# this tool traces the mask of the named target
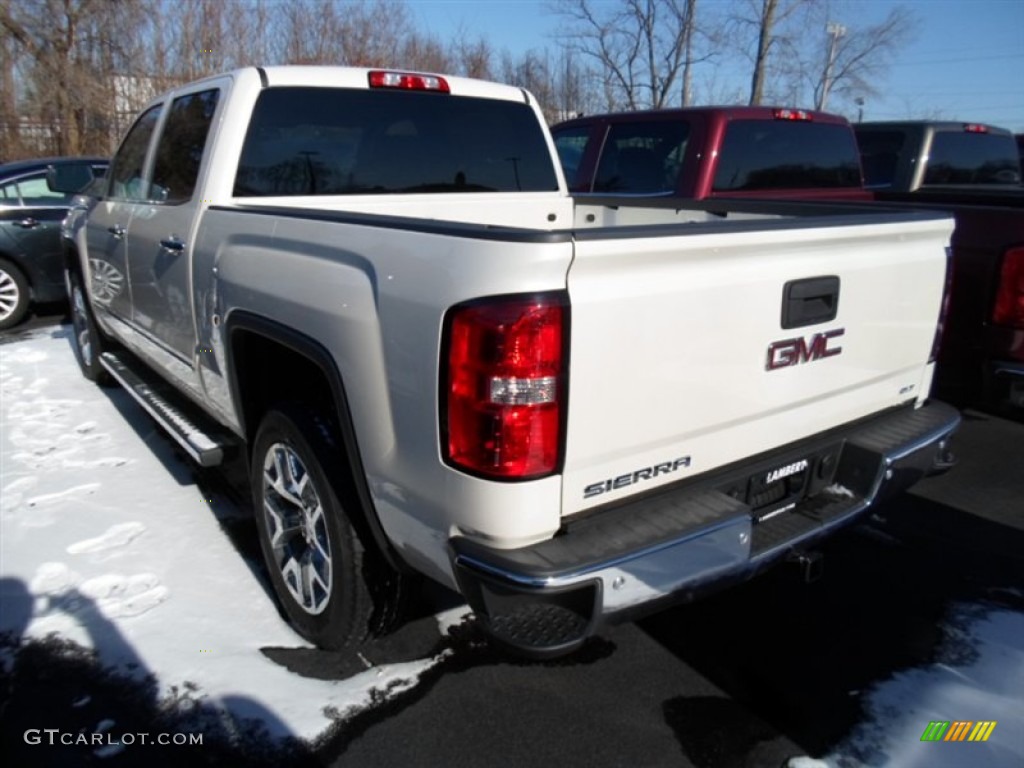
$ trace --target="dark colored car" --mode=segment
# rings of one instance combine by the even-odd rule
[[[50,168],[76,172],[85,186],[105,174],[109,160],[98,157],[56,157],[14,162],[0,165],[0,330],[9,328],[21,321],[31,304],[59,301],[65,298],[61,236],[61,225],[75,195],[53,191],[46,180]]]
[[[1024,134],[1016,134],[1015,137],[1018,149],[1019,158],[1021,169],[1021,176],[1024,180]]]

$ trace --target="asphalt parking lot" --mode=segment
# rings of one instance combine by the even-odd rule
[[[197,765],[492,765],[766,767],[889,765],[1017,765],[1024,748],[1020,688],[1010,690],[1024,669],[1024,632],[1014,632],[1024,615],[1024,424],[969,410],[956,440],[959,466],[877,509],[871,521],[824,544],[824,577],[808,585],[795,567],[781,566],[749,583],[631,624],[610,627],[575,656],[548,663],[523,662],[492,648],[470,621],[443,632],[434,614],[458,605],[453,594],[425,588],[408,627],[357,655],[328,654],[283,641],[254,650],[291,679],[323,682],[325,693],[363,673],[434,659],[406,682],[385,678],[358,707],[332,713],[331,725],[313,739],[275,742],[267,737],[267,719],[232,729],[192,679],[168,680],[169,670],[150,665],[146,679],[112,670],[99,654],[58,635],[43,643],[4,638],[0,684],[1,749],[24,765],[135,765],[140,751],[85,754],[24,743],[24,728],[44,726],[78,732],[107,721],[144,731],[156,724],[211,734],[202,748],[190,749],[186,760]],[[209,517],[229,554],[250,564],[258,560],[252,526],[238,510],[225,514],[236,478],[220,473],[198,473],[176,458],[167,441],[115,395],[112,403],[134,422],[140,451],[157,455],[156,470],[174,476],[172,486],[217,501],[195,518]],[[921,745],[920,732],[936,717],[1000,719],[989,745]],[[0,362],[7,360],[40,329],[67,344],[58,314],[3,337]],[[153,748],[143,754],[147,765],[181,765],[183,752]],[[933,692],[965,679],[972,682],[956,707]],[[280,687],[264,701],[249,702],[268,718],[288,694]],[[184,638],[196,630],[178,621],[159,629]],[[10,489],[12,465],[0,466],[0,488]],[[129,641],[140,621],[129,616],[122,632]],[[87,501],[81,509],[98,516],[104,508]],[[170,683],[176,693],[170,699],[156,690]],[[269,602],[257,578],[252,594]],[[102,431],[100,423],[81,434],[83,440]],[[156,524],[134,509],[131,513],[154,529]],[[4,541],[11,542],[9,522],[6,508]],[[245,649],[219,648],[226,655]]]
[[[577,659],[549,665],[519,664],[487,653],[454,656],[447,670],[375,714],[367,712],[356,736],[339,738],[337,765],[453,764],[486,760],[492,765],[667,766],[779,766],[796,756],[827,757],[867,718],[870,688],[905,669],[967,660],[975,650],[960,618],[948,622],[954,605],[981,613],[990,610],[1024,611],[1024,425],[968,411],[957,442],[961,462],[951,473],[923,481],[916,490],[881,507],[870,524],[844,533],[824,546],[825,576],[814,584],[804,584],[796,568],[782,566],[754,581],[705,600],[610,630]],[[842,751],[843,765],[882,765],[878,750],[858,743]],[[919,765],[942,764],[941,755],[924,755]]]

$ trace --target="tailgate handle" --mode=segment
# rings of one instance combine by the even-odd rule
[[[782,307],[782,328],[786,329],[803,327],[828,322],[835,319],[838,311],[840,282],[839,276],[824,276],[790,281],[784,284]]]

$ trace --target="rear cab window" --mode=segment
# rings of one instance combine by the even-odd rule
[[[847,124],[789,120],[732,120],[728,126],[721,146],[713,184],[713,192],[740,192],[777,189],[846,188],[859,188],[862,183],[857,145],[852,132]]]
[[[556,191],[559,185],[545,135],[533,111],[526,103],[421,92],[305,87],[277,87],[264,90],[257,100],[242,151],[234,185],[235,197],[475,192]]]
[[[1007,134],[964,130],[960,131],[935,131],[931,145],[923,185],[968,184],[1020,184],[1021,178],[1014,140]]]

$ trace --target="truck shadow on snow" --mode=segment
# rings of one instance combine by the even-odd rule
[[[186,682],[161,695],[157,677],[139,657],[129,641],[91,598],[74,589],[44,598],[34,597],[22,581],[10,577],[0,579],[0,596],[4,606],[0,635],[0,748],[9,764],[42,766],[139,765],[156,766],[205,765],[297,766],[318,765],[309,746],[290,734],[286,726],[258,701],[236,695],[210,702],[193,683]],[[46,612],[72,617],[88,635],[90,649],[52,633],[42,640],[25,638],[23,634],[41,599],[47,600]],[[163,735],[172,744],[155,743]],[[201,744],[191,741],[201,734]]]
[[[964,601],[984,607],[1024,611],[1023,572],[1024,532],[909,493],[881,507],[870,523],[845,532],[821,547],[825,557],[824,577],[806,585],[794,567],[779,567],[750,582],[696,603],[676,608],[641,621],[638,625],[666,648],[726,692],[730,700],[678,697],[664,703],[664,715],[690,761],[703,768],[751,765],[750,749],[780,733],[814,756],[823,756],[865,718],[864,699],[870,688],[901,669],[938,662],[970,664],[973,649],[963,645],[955,659],[936,655],[954,627],[943,624],[952,605]]]

